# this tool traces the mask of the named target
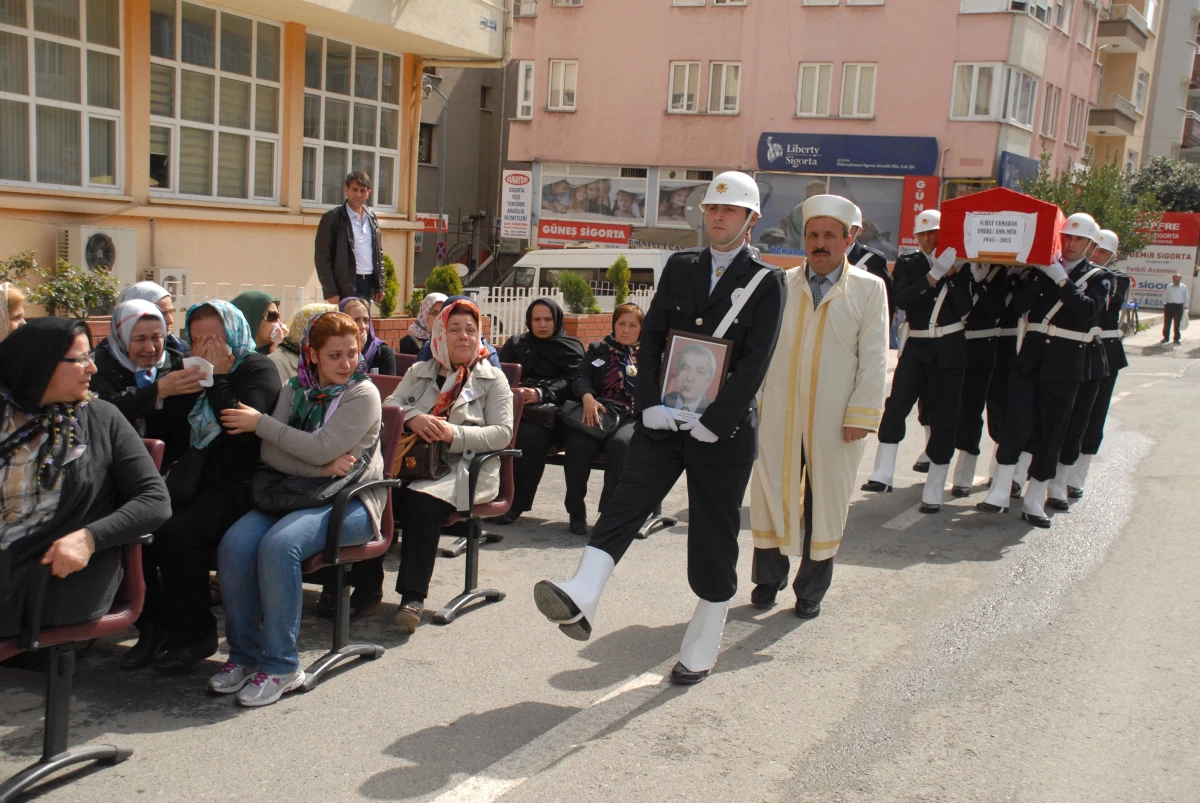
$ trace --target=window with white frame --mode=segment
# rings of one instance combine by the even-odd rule
[[[516,119],[531,120],[533,115],[534,93],[534,61],[521,61],[518,65],[518,78]]]
[[[747,4],[747,0],[713,0],[713,6],[744,6]]]
[[[1036,106],[1038,80],[1020,70],[1010,67],[1006,69],[1006,79],[1003,111],[1001,115],[1002,120],[1024,127],[1032,128]]]
[[[578,70],[578,61],[551,60],[550,65],[550,79],[548,105],[548,109],[552,111],[574,111],[576,107],[576,97]]]
[[[582,6],[582,0],[553,0],[552,5],[554,6],[577,7]]]
[[[1082,0],[1078,17],[1079,23],[1079,29],[1077,33],[1077,38],[1081,44],[1090,49],[1093,47],[1097,31],[1098,21],[1098,12],[1094,0]]]
[[[832,63],[802,63],[799,67],[796,116],[829,116],[832,68]]]
[[[840,117],[873,117],[875,82],[877,64],[857,64],[849,63],[844,65],[840,113]]]
[[[1146,71],[1139,69],[1137,72],[1134,94],[1134,104],[1136,111],[1140,113],[1144,112],[1146,99],[1148,92],[1150,77]]]
[[[1068,123],[1065,138],[1065,142],[1070,145],[1079,145],[1083,138],[1083,133],[1086,129],[1086,118],[1087,114],[1086,103],[1083,99],[1072,95],[1069,100],[1069,108]]]
[[[282,71],[282,26],[181,0],[150,0],[150,183],[155,194],[243,200],[277,200],[280,150]]]
[[[0,182],[114,191],[121,189],[122,129],[122,32],[121,0],[0,0]]]
[[[1029,0],[1027,4],[1028,14],[1049,27],[1051,18],[1051,2],[1048,0]]]
[[[703,6],[706,4],[706,0],[672,0],[672,6]]]
[[[668,111],[672,113],[694,113],[698,111],[698,96],[701,67],[701,61],[693,62],[671,62],[669,66],[670,73],[669,82],[669,100]]]
[[[1069,26],[1071,13],[1071,6],[1075,0],[1056,0],[1055,5],[1055,10],[1054,21],[1057,28],[1065,33],[1069,33]]]
[[[996,118],[996,91],[998,84],[997,77],[1001,68],[999,64],[981,64],[961,63],[955,65],[955,73],[950,116],[951,120],[991,120]]]
[[[1148,28],[1152,31],[1156,30],[1158,6],[1158,0],[1146,0],[1143,11],[1143,15],[1147,23]]]
[[[1057,128],[1061,90],[1053,85],[1047,84],[1045,93],[1043,114],[1042,135],[1051,138],[1057,138]]]
[[[740,89],[740,63],[726,62],[712,62],[710,66],[710,78],[708,112],[712,114],[737,114],[739,109]]]
[[[1130,150],[1129,152],[1128,150],[1124,168],[1127,173],[1134,172],[1139,168],[1140,156],[1138,152]]]
[[[342,203],[345,178],[352,171],[365,171],[373,181],[372,205],[384,209],[396,209],[401,129],[402,57],[309,33],[306,38],[301,197],[305,203],[328,205]]]

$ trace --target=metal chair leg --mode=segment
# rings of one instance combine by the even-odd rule
[[[316,687],[326,673],[336,666],[351,658],[360,656],[369,659],[374,659],[383,655],[386,649],[379,644],[349,644],[350,608],[350,587],[349,582],[352,564],[341,564],[336,567],[336,606],[334,618],[334,631],[332,649],[306,669],[302,690],[307,692]]]
[[[69,766],[94,761],[117,764],[132,755],[133,750],[110,745],[98,745],[84,747],[40,759],[37,763],[16,774],[0,785],[0,803],[8,803],[15,800],[31,787],[43,779]]]
[[[470,518],[468,522],[464,591],[434,615],[432,621],[436,624],[443,625],[451,623],[467,606],[477,601],[499,601],[505,598],[505,593],[495,589],[478,589],[478,567],[480,542],[482,535],[481,521],[477,518]]]
[[[654,510],[640,528],[635,537],[638,539],[645,539],[650,535],[652,531],[658,528],[669,528],[677,525],[677,519],[674,517],[662,515],[661,502]]]

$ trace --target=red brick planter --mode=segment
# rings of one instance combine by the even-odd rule
[[[596,314],[579,314],[565,313],[564,318],[564,329],[568,335],[578,338],[585,346],[602,339],[612,331],[612,317],[610,313]]]

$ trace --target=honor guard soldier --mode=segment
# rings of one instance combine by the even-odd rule
[[[879,278],[883,281],[886,293],[889,325],[895,313],[893,294],[893,280],[887,266],[887,260],[884,255],[859,243],[857,239],[863,228],[863,217],[861,208],[854,204],[854,219],[853,224],[850,228],[850,235],[854,240],[853,245],[845,256],[850,264]]]
[[[954,434],[962,382],[967,360],[963,319],[970,310],[970,272],[955,270],[956,249],[949,248],[935,259],[941,213],[930,209],[918,215],[914,229],[921,250],[901,256],[893,268],[896,305],[907,314],[902,330],[900,355],[878,433],[879,444],[873,471],[862,491],[891,492],[899,443],[905,435],[905,420],[922,395],[931,432],[925,449],[931,462],[922,497],[921,512],[932,513],[939,511],[954,449]]]
[[[1087,364],[1086,344],[1092,339],[1091,326],[1106,303],[1112,281],[1106,269],[1094,266],[1085,258],[1094,246],[1100,230],[1094,219],[1084,212],[1068,216],[1061,233],[1063,260],[1031,270],[1013,301],[1013,311],[1025,315],[1024,331],[1009,377],[1009,400],[997,455],[998,465],[988,497],[975,507],[984,512],[1002,512],[1008,507],[1013,478],[1022,449],[1030,447],[1029,486],[1022,504],[1022,519],[1041,528],[1051,526],[1044,508],[1048,483],[1054,477],[1074,399]]]
[[[996,342],[996,359],[988,389],[986,403],[988,436],[996,443],[988,474],[989,486],[996,474],[999,445],[1008,402],[1009,377],[1012,361],[1016,354],[1019,329],[1022,315],[1014,310],[1013,302],[1027,275],[1034,268],[1016,266],[1007,268],[1004,283],[1004,309],[999,322],[1000,330]],[[1012,496],[1020,496],[1014,482],[1010,490]]]
[[[782,271],[753,257],[745,237],[760,216],[759,190],[751,176],[732,170],[713,179],[701,204],[712,247],[678,252],[666,264],[642,327],[637,390],[640,414],[619,481],[599,519],[572,580],[538,582],[533,592],[538,609],[567,635],[580,641],[590,638],[602,590],[642,524],[684,472],[687,476],[689,503],[688,576],[691,589],[700,598],[685,634],[671,680],[685,685],[702,681],[714,666],[730,601],[736,591],[740,510],[756,454],[758,413],[755,397],[765,377],[777,341],[785,299]],[[663,402],[660,382],[671,330],[729,340],[727,375],[719,390],[700,416],[680,423]]]

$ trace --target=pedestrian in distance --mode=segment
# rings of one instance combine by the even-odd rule
[[[371,179],[364,171],[354,171],[347,175],[344,184],[345,203],[327,211],[320,220],[315,239],[315,266],[322,293],[328,303],[339,304],[342,298],[353,296],[378,302],[383,300],[382,238],[375,211],[367,205],[372,189]]]

